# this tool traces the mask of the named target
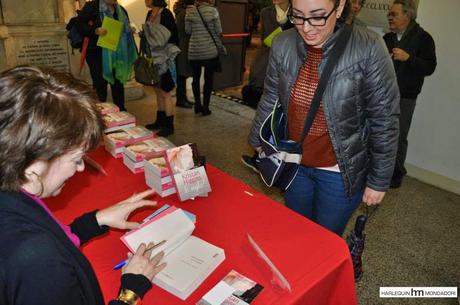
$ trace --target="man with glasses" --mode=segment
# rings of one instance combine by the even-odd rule
[[[400,119],[399,117],[400,131],[398,149],[395,167],[391,183],[391,188],[400,188],[403,178],[407,172],[404,166],[408,145],[407,139],[416,103],[416,99],[422,88],[425,77],[431,75],[435,70],[437,64],[435,50],[435,44],[432,37],[415,21],[416,17],[416,8],[413,0],[395,0],[388,13],[388,17],[390,32],[384,35],[384,40],[391,55],[396,73],[401,98],[400,103]]]
[[[284,194],[286,205],[293,210],[334,232],[341,235],[351,215],[361,202],[371,205],[380,203],[389,187],[397,148],[398,130],[397,118],[399,97],[396,79],[390,57],[381,38],[378,34],[363,27],[353,26],[344,50],[330,76],[313,123],[304,142],[301,165],[296,176]],[[257,150],[261,152],[260,127],[273,109],[276,101],[280,102],[287,119],[287,133],[289,139],[299,142],[304,123],[326,62],[332,58],[331,52],[337,45],[338,37],[351,26],[344,24],[350,8],[348,0],[292,0],[292,8],[288,18],[296,27],[279,34],[273,41],[264,86],[264,92],[258,107],[248,142]]]

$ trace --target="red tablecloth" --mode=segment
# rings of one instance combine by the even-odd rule
[[[226,259],[185,302],[155,286],[146,295],[143,303],[155,305],[194,304],[232,269],[236,270],[264,286],[263,292],[250,304],[256,305],[275,304],[285,305],[290,304],[304,305],[337,304],[352,305],[357,303],[351,260],[345,243],[342,239],[301,216],[214,167],[207,165],[207,171],[212,189],[209,197],[180,202],[175,194],[165,198],[155,197],[159,205],[166,203],[186,209],[197,216],[196,228],[193,234],[225,250]],[[68,223],[85,212],[111,205],[147,188],[143,174],[133,174],[123,165],[121,160],[112,158],[104,150],[100,149],[91,156],[108,171],[108,176],[103,176],[90,169],[78,174],[68,181],[61,194],[57,197],[47,199],[47,203],[61,221]],[[110,233],[90,242],[82,248],[83,253],[88,257],[97,275],[106,300],[114,299],[119,288],[120,271],[115,271],[111,268],[118,262],[126,257],[127,249],[119,239],[123,232],[111,229]],[[281,290],[270,284],[271,276],[250,248],[246,238],[247,233],[251,234],[261,247],[287,279],[292,287],[292,293]],[[153,209],[139,211],[132,215],[132,219],[139,220],[151,213]]]

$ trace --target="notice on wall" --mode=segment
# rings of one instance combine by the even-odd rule
[[[53,68],[60,71],[70,71],[66,40],[61,37],[44,37],[42,38],[17,40],[16,51],[17,49],[17,65],[24,64],[38,66],[44,66]]]

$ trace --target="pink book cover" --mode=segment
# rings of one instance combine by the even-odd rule
[[[156,171],[160,176],[161,177],[165,177],[170,175],[170,170],[167,166],[164,157],[157,157],[159,158],[154,158],[150,159],[147,161],[149,164],[148,166],[155,169],[155,173]]]
[[[144,169],[142,168],[135,168],[134,171],[135,174],[142,173],[144,172]]]
[[[158,137],[156,138],[150,139],[137,143],[133,145],[127,146],[126,155],[137,162],[141,161],[145,159],[149,159],[157,157],[163,157],[163,151],[170,148],[174,147],[176,146],[164,137]]]
[[[166,150],[164,156],[167,165],[173,177],[173,181],[180,200],[182,201],[205,194],[211,191],[208,179],[204,167],[204,158],[199,155],[196,144],[194,143],[188,144]]]
[[[153,132],[147,129],[143,126],[137,126],[125,128],[111,132],[105,134],[105,140],[112,142],[113,147],[122,147],[135,144],[153,138]]]
[[[117,106],[113,103],[102,102],[100,103],[96,103],[96,106],[101,115],[105,115],[110,113],[119,112],[119,107]]]
[[[165,183],[161,185],[161,186],[162,191],[168,190],[168,189],[176,187],[175,186],[173,181],[171,181],[166,183]]]
[[[131,123],[135,123],[136,120],[134,116],[128,112],[122,111],[123,112],[119,112],[109,113],[103,116],[102,118],[107,129],[108,128],[109,128],[117,126],[126,125]]]
[[[120,237],[121,241],[126,245],[129,250],[133,253],[137,250],[136,249],[132,249],[125,240],[127,236],[133,234],[142,228],[163,217],[177,210],[177,207],[173,206],[171,206],[166,209],[160,213],[151,218],[150,218],[146,221],[143,222],[140,226],[135,229],[131,230],[123,235],[124,236]]]

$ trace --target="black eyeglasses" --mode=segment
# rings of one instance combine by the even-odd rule
[[[312,26],[323,26],[326,24],[327,20],[337,8],[335,5],[334,8],[325,16],[321,16],[306,17],[295,15],[292,13],[288,15],[288,18],[292,24],[297,25],[304,25],[305,21],[309,23]]]

